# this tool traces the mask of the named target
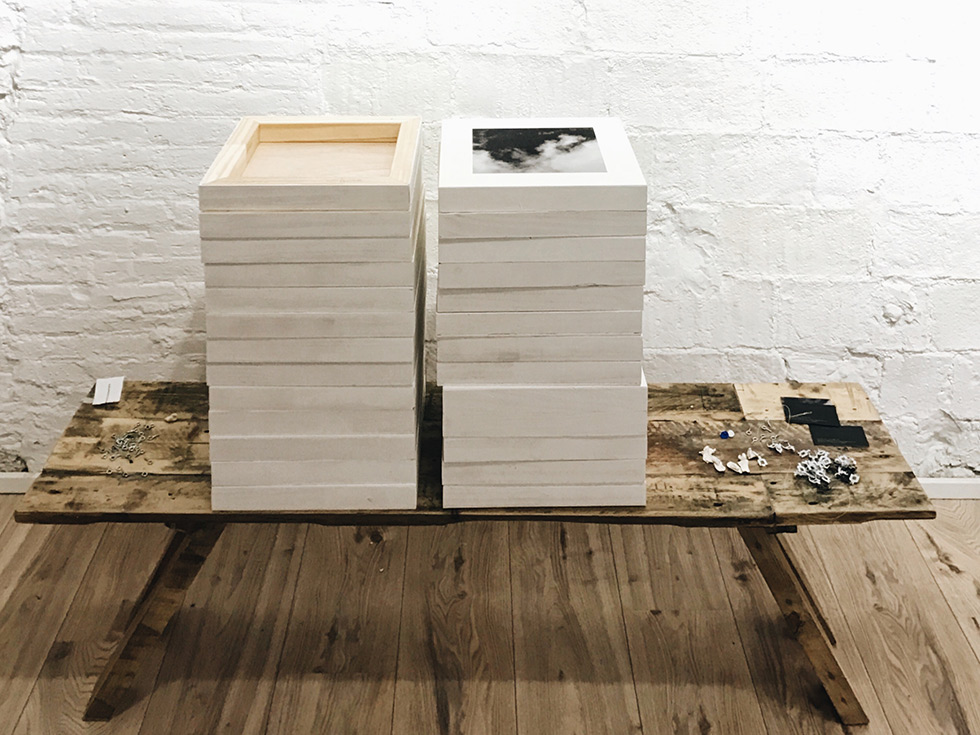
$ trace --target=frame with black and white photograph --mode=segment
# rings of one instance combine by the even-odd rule
[[[440,162],[440,212],[579,211],[641,211],[646,209],[646,185],[622,123],[616,118],[511,118],[507,119],[456,119],[443,121]]]

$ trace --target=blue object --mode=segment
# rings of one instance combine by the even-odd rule
[[[725,430],[720,433],[720,438],[727,439],[732,438],[734,435],[734,431],[730,430]]]

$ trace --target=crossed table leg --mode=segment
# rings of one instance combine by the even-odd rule
[[[196,526],[176,528],[155,570],[134,607],[130,620],[98,679],[85,710],[84,719],[90,721],[108,721],[125,701],[142,660],[156,645],[170,622],[182,605],[186,592],[209,555],[224,529],[224,524],[215,523]]]
[[[843,672],[834,652],[836,641],[810,590],[809,586],[793,555],[773,529],[747,527],[739,529],[741,536],[763,576],[793,635],[799,642],[812,664],[842,723],[848,725],[868,724],[868,718]]]
[[[157,567],[134,608],[131,619],[99,677],[84,714],[86,720],[108,720],[124,703],[142,660],[158,643],[166,628],[181,606],[186,592],[221,535],[224,524],[208,523],[199,525],[177,527]],[[740,529],[741,535],[794,635],[813,665],[842,722],[848,725],[866,724],[868,720],[834,654],[835,639],[815,601],[797,563],[774,529],[748,527]]]

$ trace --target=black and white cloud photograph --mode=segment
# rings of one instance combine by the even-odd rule
[[[517,128],[473,129],[473,173],[601,173],[607,171],[592,127],[574,128]]]

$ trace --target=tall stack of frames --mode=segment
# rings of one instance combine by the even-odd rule
[[[212,503],[217,510],[286,510],[414,508],[416,504],[418,426],[423,398],[424,222],[419,118],[249,118],[242,119],[199,187],[201,244],[205,269]]]
[[[439,271],[437,302],[438,380],[443,387],[444,444],[443,461],[444,504],[449,507],[645,505],[646,385],[643,377],[641,328],[645,271],[646,185],[622,125],[614,118],[541,120],[449,120],[443,124],[440,158]]]

